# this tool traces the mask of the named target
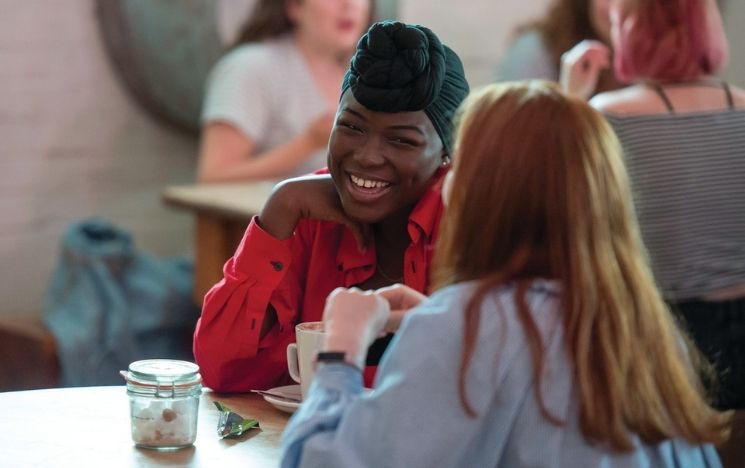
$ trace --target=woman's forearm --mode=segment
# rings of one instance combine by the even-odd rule
[[[275,179],[284,177],[291,173],[304,161],[318,149],[313,146],[311,140],[302,134],[287,143],[267,152],[258,155],[244,154],[239,161],[228,162],[216,157],[212,163],[207,162],[200,167],[199,176],[199,183],[210,183],[265,179]],[[214,144],[214,148],[207,148],[206,151],[222,151],[218,146]]]

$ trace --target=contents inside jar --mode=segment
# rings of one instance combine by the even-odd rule
[[[196,438],[196,423],[198,399],[192,398],[177,400],[163,400],[159,401],[147,400],[133,401],[131,414],[132,420],[132,438],[136,444],[145,446],[162,447],[178,447],[192,444]]]

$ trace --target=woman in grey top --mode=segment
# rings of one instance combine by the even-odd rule
[[[259,0],[239,40],[240,45],[234,48],[217,63],[210,75],[202,115],[203,128],[198,176],[199,182],[214,182],[256,179],[275,179],[307,173],[326,166],[325,151],[347,62],[357,41],[370,21],[370,0]]]
[[[689,0],[636,2],[619,0],[612,11],[613,65],[617,76],[632,85],[622,90],[596,95],[589,103],[606,114],[622,142],[632,181],[643,238],[650,255],[655,275],[667,299],[681,315],[697,343],[719,370],[718,406],[726,408],[745,408],[745,230],[745,92],[714,77],[727,60],[728,48],[717,6],[713,0]],[[597,42],[583,42],[565,56],[562,81],[569,92],[585,97],[593,93],[598,73],[611,63],[607,47]]]

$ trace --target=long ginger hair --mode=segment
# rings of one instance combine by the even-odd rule
[[[730,414],[717,412],[708,405],[692,364],[691,352],[657,288],[643,250],[618,140],[603,117],[582,100],[564,96],[556,86],[539,80],[523,84],[511,83],[490,85],[467,99],[462,108],[455,150],[452,186],[436,251],[434,278],[436,288],[466,281],[478,282],[464,313],[463,349],[459,381],[460,400],[467,414],[475,415],[466,394],[466,377],[473,354],[481,313],[500,313],[481,309],[483,298],[499,284],[514,283],[517,312],[528,341],[533,363],[536,396],[545,417],[554,423],[561,424],[547,409],[540,394],[544,353],[542,338],[524,298],[532,278],[553,278],[561,282],[561,310],[566,352],[574,367],[580,405],[580,425],[587,440],[603,442],[616,451],[632,450],[632,433],[651,444],[678,436],[694,443],[721,442],[728,437]]]

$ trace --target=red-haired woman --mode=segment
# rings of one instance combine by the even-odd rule
[[[745,408],[745,239],[745,92],[715,77],[728,58],[728,47],[716,3],[712,0],[617,0],[612,6],[613,67],[617,76],[632,85],[624,89],[595,96],[589,103],[605,113],[619,137],[625,151],[642,232],[656,278],[668,300],[680,314],[701,349],[714,363],[720,373],[717,405],[724,408]],[[599,71],[610,65],[608,49],[600,43],[586,42],[578,45],[565,56],[562,81],[569,92],[586,97],[592,95]]]
[[[564,96],[556,86],[534,81],[527,84],[493,85],[467,99],[455,147],[454,166],[443,193],[445,207],[434,272],[438,291],[409,313],[383,361],[373,393],[364,395],[360,369],[368,343],[376,337],[391,309],[407,308],[418,299],[402,286],[366,293],[353,289],[338,289],[328,298],[324,315],[326,339],[310,394],[286,428],[282,466],[489,467],[550,466],[581,467],[719,467],[719,461],[710,443],[726,438],[729,414],[715,411],[704,401],[685,343],[655,284],[643,253],[618,140],[605,120],[583,100]]]

